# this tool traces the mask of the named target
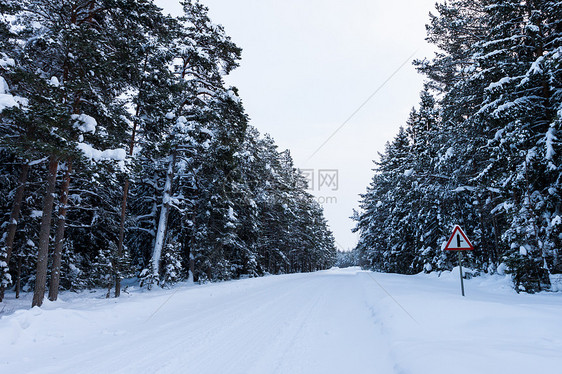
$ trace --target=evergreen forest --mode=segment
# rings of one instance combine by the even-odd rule
[[[550,288],[550,275],[562,273],[562,166],[560,132],[562,117],[562,5],[559,1],[537,0],[451,0],[439,3],[426,28],[428,40],[437,50],[432,58],[413,62],[426,79],[419,101],[406,122],[375,163],[372,181],[361,198],[361,211],[354,214],[360,238],[357,248],[360,265],[374,270],[407,274],[448,270],[457,265],[457,255],[442,250],[455,224],[463,227],[476,249],[467,254],[466,263],[476,273],[511,274],[516,291],[534,292]]]
[[[197,1],[184,0],[182,17],[167,16],[150,0],[1,0],[0,5],[0,195],[0,300],[7,287],[19,292],[33,292],[33,306],[40,306],[47,291],[49,300],[57,300],[59,291],[106,287],[108,296],[119,296],[126,280],[136,280],[143,287],[165,286],[184,280],[207,282],[273,274],[314,271],[331,267],[336,259],[334,240],[320,206],[307,190],[306,180],[295,167],[289,151],[279,150],[270,135],[261,135],[249,122],[236,88],[226,85],[224,78],[240,64],[241,50],[220,26],[210,20],[207,7]]]

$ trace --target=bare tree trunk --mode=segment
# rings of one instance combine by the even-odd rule
[[[60,275],[62,252],[63,250],[64,236],[66,221],[67,207],[70,181],[70,177],[72,170],[72,160],[68,160],[67,166],[61,190],[60,202],[55,239],[55,246],[53,254],[53,259],[49,292],[49,300],[53,301],[57,300],[60,281]]]
[[[195,235],[195,212],[192,217],[192,225],[191,236],[187,244],[187,248],[188,264],[189,268],[188,273],[188,278],[194,282],[195,282],[195,260],[194,256],[195,240],[196,240]]]
[[[124,242],[124,231],[125,225],[127,204],[128,196],[130,185],[130,180],[127,178],[125,181],[121,205],[121,209],[120,224],[117,248],[116,257],[114,266],[115,274],[115,297],[120,297],[121,281],[121,272],[120,263],[122,255]],[[129,146],[129,151],[128,155],[132,157],[134,148],[137,125],[136,121],[134,124]],[[138,117],[140,109],[140,106],[137,106],[136,115]]]
[[[162,204],[155,243],[152,256],[152,274],[157,280],[159,276],[159,269],[161,256],[164,243],[170,206],[172,187],[172,183],[174,175],[174,169],[176,157],[175,151],[173,151],[167,172],[163,195]]]
[[[5,261],[8,266],[11,257],[17,226],[17,221],[19,218],[21,210],[21,204],[22,202],[30,166],[26,161],[22,166],[14,199],[14,201],[8,227],[6,242],[6,255]],[[4,297],[5,288],[3,284],[0,287],[0,301],[2,301]]]
[[[8,228],[8,233],[6,241],[7,251],[7,261],[9,261],[13,249],[13,245],[17,226],[17,221],[19,217],[21,210],[21,204],[23,200],[24,193],[28,175],[30,167],[28,163],[24,163],[22,166],[21,173],[19,178],[13,205],[12,211],[10,216],[10,220]]]
[[[121,272],[120,261],[122,256],[124,239],[124,230],[125,224],[127,203],[129,187],[130,183],[128,177],[125,182],[122,199],[121,206],[121,212],[119,233],[117,246],[116,257],[114,265],[115,277],[115,288],[114,292],[116,297],[120,297],[121,281]]]
[[[197,198],[194,207],[193,205],[193,210],[191,214],[191,227],[190,238],[188,244],[189,273],[188,277],[191,277],[195,283],[195,258],[194,251],[196,243],[197,219],[197,214],[199,207],[199,203]],[[198,183],[196,178],[195,180],[194,184],[195,190],[199,191]]]
[[[44,199],[38,249],[37,269],[32,307],[42,305],[45,294],[48,259],[49,239],[51,227],[54,196],[58,166],[58,159],[53,155],[51,155],[49,163],[49,170],[47,178],[47,188]]]
[[[16,299],[18,299],[20,295],[21,287],[21,272],[22,262],[21,257],[18,257],[17,264],[16,282],[15,289],[15,295]]]
[[[120,261],[122,256],[124,241],[124,233],[126,214],[128,196],[130,185],[130,180],[127,178],[125,182],[121,205],[121,210],[120,225],[117,248],[115,263],[115,297],[120,297],[121,277]],[[133,155],[139,116],[141,109],[140,103],[138,103],[135,112],[135,119],[133,123],[133,127],[131,137],[129,144],[129,150],[128,155],[131,156]],[[141,81],[139,88],[139,98],[144,89],[145,81],[144,77]],[[148,55],[145,57],[143,71],[146,71],[148,62]]]

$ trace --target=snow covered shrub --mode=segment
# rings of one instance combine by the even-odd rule
[[[546,289],[550,286],[550,282],[548,272],[542,265],[541,261],[535,257],[522,253],[518,248],[509,255],[505,257],[505,263],[507,266],[505,273],[512,275],[515,289],[518,292],[527,292],[532,293],[541,291]]]
[[[9,270],[8,265],[6,261],[6,257],[7,253],[6,249],[4,246],[0,248],[0,283],[3,287],[7,287],[8,286],[12,283],[12,279],[10,273],[9,275]]]
[[[180,243],[174,242],[173,243],[169,243],[165,246],[164,255],[164,273],[162,286],[180,281],[182,278],[182,274],[184,274],[183,267],[181,261],[181,255],[182,247]]]

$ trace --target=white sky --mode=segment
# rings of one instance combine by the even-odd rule
[[[252,124],[262,133],[271,133],[280,149],[290,149],[297,167],[315,170],[315,194],[322,204],[339,247],[351,250],[357,242],[356,234],[350,233],[354,224],[349,218],[370,181],[374,160],[405,122],[412,107],[417,106],[423,79],[410,63],[406,64],[340,131],[311,158],[310,157],[330,135],[414,53],[414,58],[432,57],[433,49],[425,41],[425,26],[437,0],[202,0],[209,8],[212,21],[223,25],[227,33],[243,51],[240,67],[232,73],[226,82],[237,87]],[[337,192],[326,188],[318,190],[318,174],[319,169],[337,169],[339,182]],[[181,15],[181,8],[177,0],[155,0],[157,4],[173,15]]]

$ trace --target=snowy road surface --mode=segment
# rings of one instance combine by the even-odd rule
[[[199,286],[181,285],[171,290],[158,290],[147,293],[135,291],[118,300],[64,293],[62,302],[46,303],[42,309],[22,310],[0,315],[0,373],[135,373],[207,373],[211,374],[336,373],[523,373],[558,372],[562,366],[562,293],[516,295],[502,278],[476,278],[466,282],[467,298],[461,298],[456,274],[404,276],[364,272],[354,268],[306,274],[274,276]],[[2,304],[5,310],[14,300],[9,299]]]

